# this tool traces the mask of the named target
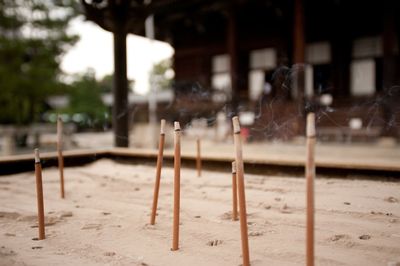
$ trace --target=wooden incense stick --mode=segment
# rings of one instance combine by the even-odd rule
[[[62,151],[63,137],[62,139],[63,131],[63,124],[62,120],[60,116],[58,116],[57,123],[57,145],[58,161],[58,165],[60,176],[60,188],[61,198],[63,198],[65,197],[64,186],[64,161]]]
[[[309,113],[307,117],[307,126],[306,133],[307,137],[306,150],[306,164],[305,168],[306,182],[306,192],[307,212],[306,241],[306,262],[307,266],[314,266],[314,189],[315,167],[315,161],[314,157],[315,151],[316,133],[315,126],[315,117],[314,113]]]
[[[39,240],[41,240],[45,239],[45,233],[44,212],[43,192],[42,179],[42,171],[39,153],[39,149],[35,149],[34,153],[35,155],[35,168],[36,184],[37,200],[38,214],[38,218]]]
[[[157,160],[156,173],[156,177],[154,189],[153,200],[152,211],[151,215],[150,224],[153,225],[155,224],[156,215],[158,202],[159,189],[160,185],[161,170],[163,161],[163,155],[165,139],[165,121],[163,118],[161,121],[160,133],[159,142],[159,147]]]
[[[198,177],[201,177],[202,166],[201,161],[201,145],[200,138],[197,138],[196,141],[197,146],[196,163],[197,173]]]
[[[241,232],[242,250],[243,266],[250,266],[249,248],[248,239],[247,220],[246,203],[245,195],[244,172],[244,167],[242,155],[242,141],[240,133],[240,127],[239,120],[237,116],[232,118],[233,126],[234,138],[235,152],[236,170],[238,190],[239,210],[240,224]]]
[[[174,138],[174,199],[173,222],[173,238],[171,251],[175,251],[179,249],[179,226],[180,204],[180,178],[181,156],[181,148],[180,139],[181,133],[180,126],[179,122],[174,122],[174,127],[175,131]]]
[[[232,202],[233,206],[232,213],[232,219],[233,221],[237,221],[238,219],[237,200],[237,192],[238,194],[237,187],[237,182],[236,167],[236,163],[234,160],[232,163]]]

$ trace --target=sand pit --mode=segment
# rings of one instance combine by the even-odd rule
[[[149,224],[155,174],[155,166],[119,164],[110,160],[102,159],[86,167],[65,168],[65,183],[66,199],[60,199],[59,186],[59,174],[57,168],[44,169],[43,174],[46,221],[46,239],[42,241],[32,240],[37,237],[35,179],[33,172],[0,177],[0,265],[238,265],[242,264],[239,221],[231,221],[231,180],[230,166],[225,173],[203,170],[201,179],[197,177],[196,169],[181,169],[181,206],[180,251],[170,251],[172,234],[173,168],[164,168],[162,172],[158,215],[154,227]],[[400,182],[324,178],[318,177],[315,183],[316,234],[315,245],[316,265],[386,265],[390,261],[400,261]],[[250,175],[245,175],[249,235],[250,257],[252,265],[305,265],[305,178]]]

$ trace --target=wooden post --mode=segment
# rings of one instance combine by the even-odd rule
[[[314,189],[315,167],[315,160],[314,158],[316,137],[315,122],[315,117],[314,113],[309,113],[307,117],[307,133],[306,162],[306,167],[305,171],[306,177],[306,188],[307,216],[306,239],[306,261],[307,266],[314,266]]]
[[[300,115],[297,120],[297,129],[295,133],[303,135],[305,130],[304,120],[305,112],[305,107],[306,105],[304,96],[305,90],[305,71],[304,67],[305,59],[305,33],[303,0],[294,0],[294,21],[293,29],[294,27],[293,38],[293,54],[294,74],[292,82],[293,89],[292,94],[297,106],[297,110]]]
[[[244,167],[242,155],[242,141],[240,133],[240,127],[239,120],[237,116],[232,118],[233,126],[234,138],[235,152],[236,170],[238,186],[239,211],[241,233],[242,249],[243,266],[250,266],[249,248],[248,239],[247,220],[246,203],[245,195],[244,172]]]
[[[128,92],[127,69],[127,59],[126,52],[127,54],[126,43],[126,33],[123,29],[123,22],[118,23],[118,30],[113,33],[114,37],[114,74],[113,95],[114,99],[113,110],[113,122],[114,138],[115,146],[120,147],[129,147],[129,125]]]
[[[34,153],[35,155],[35,166],[36,186],[37,198],[38,218],[39,240],[41,240],[45,239],[45,233],[44,212],[43,194],[42,179],[42,171],[39,153],[39,149],[35,149]]]
[[[196,141],[197,146],[196,163],[197,173],[198,177],[201,177],[201,167],[202,169],[201,160],[201,145],[200,138],[197,138]]]
[[[238,194],[237,185],[236,167],[236,163],[234,160],[232,163],[232,202],[233,206],[232,213],[232,219],[233,221],[237,221],[238,219],[237,200],[237,192]]]
[[[240,72],[239,67],[239,55],[237,29],[237,19],[234,4],[233,4],[228,8],[227,25],[227,38],[226,36],[227,44],[227,53],[229,54],[230,62],[230,70],[231,92],[231,112],[235,114],[238,112],[238,108],[241,97],[240,93],[239,80],[239,76]]]
[[[293,62],[295,64],[303,64],[305,61],[305,44],[304,23],[304,19],[303,0],[295,0],[294,3],[294,22],[293,27],[294,25],[293,40],[294,41]]]
[[[58,165],[60,176],[60,188],[61,198],[63,198],[65,197],[64,186],[64,161],[62,153],[63,139],[63,124],[62,119],[59,115],[57,121],[57,145],[58,161]]]
[[[156,173],[156,177],[154,189],[153,200],[152,210],[150,224],[153,225],[155,224],[156,215],[157,209],[158,199],[160,183],[161,171],[163,160],[163,154],[165,139],[165,121],[163,118],[161,121],[160,135],[159,142],[159,148],[157,160]]]
[[[173,238],[171,251],[175,251],[179,249],[179,226],[180,204],[180,178],[181,156],[181,152],[180,137],[181,135],[179,122],[174,122],[174,127],[175,131],[174,138],[174,191],[174,200],[173,223]]]

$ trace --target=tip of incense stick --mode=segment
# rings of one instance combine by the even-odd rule
[[[234,160],[232,163],[232,173],[236,173],[236,163]]]
[[[37,147],[34,151],[35,159],[35,163],[40,163],[40,159],[39,150]]]
[[[62,122],[62,119],[60,115],[57,116],[58,121]]]
[[[178,121],[177,123],[175,120],[174,125],[174,130],[176,131],[180,131],[181,127],[180,129],[180,125]]]
[[[160,134],[165,134],[165,128],[166,120],[165,119],[161,119]]]
[[[315,114],[313,113],[308,113],[307,118],[307,126],[306,133],[307,137],[315,137],[316,133],[315,124]]]
[[[232,118],[233,128],[234,133],[240,133],[240,127],[239,120],[238,116],[235,116]]]

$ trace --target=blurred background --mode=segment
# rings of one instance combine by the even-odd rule
[[[296,153],[304,145],[305,119],[307,112],[315,112],[319,146],[329,154],[333,150],[339,156],[352,150],[354,156],[371,152],[371,147],[375,149],[375,155],[400,159],[398,145],[400,137],[400,16],[400,1],[310,0],[213,0],[52,0],[0,0],[0,147],[2,155],[30,153],[35,146],[47,151],[55,150],[57,115],[61,116],[64,123],[64,149],[119,147],[144,148],[156,149],[160,118],[172,125],[173,121],[181,121],[188,150],[193,149],[195,139],[200,136],[208,150],[232,145],[230,118],[239,115],[244,140],[257,151]]]

